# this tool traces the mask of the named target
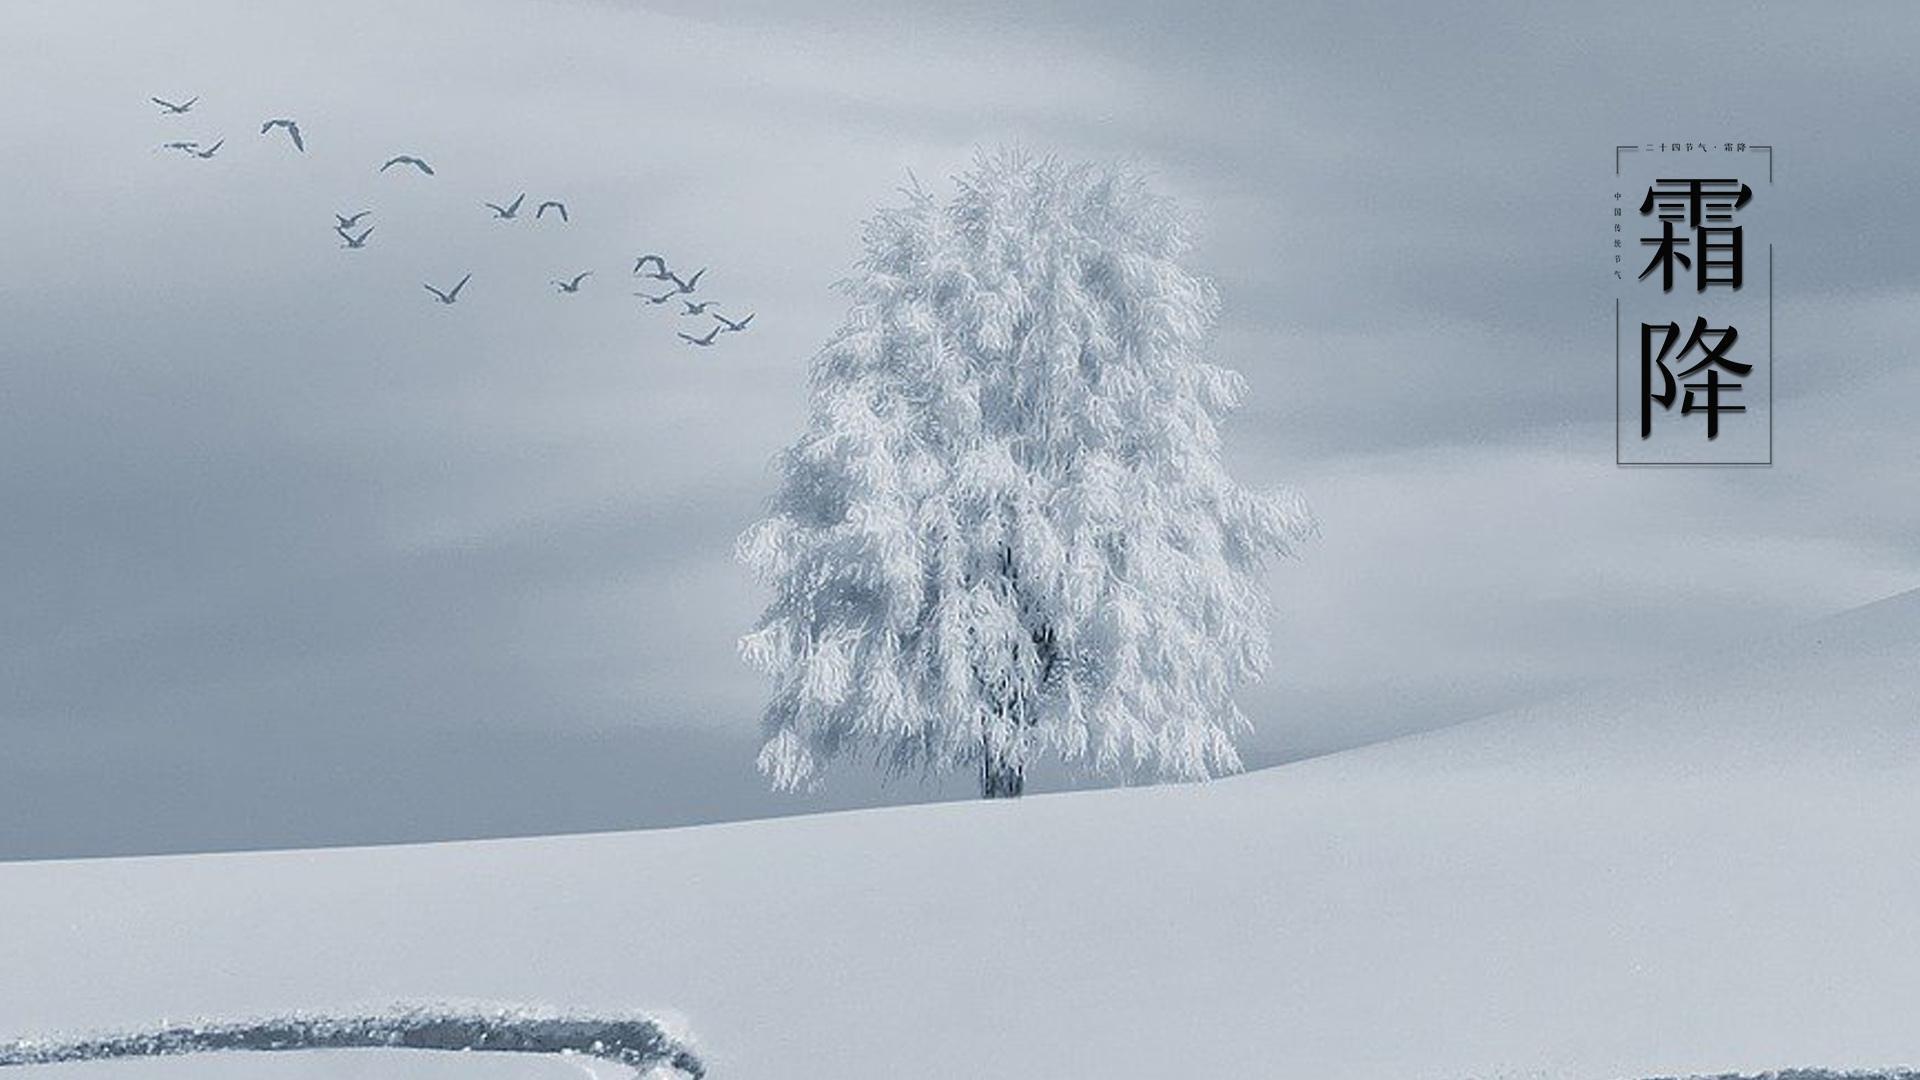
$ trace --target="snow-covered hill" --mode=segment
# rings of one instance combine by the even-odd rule
[[[511,1000],[684,1015],[715,1078],[867,1078],[1618,1077],[1775,1068],[1920,1064],[1920,594],[1907,594],[1745,649],[1719,642],[1613,687],[1443,731],[1210,784],[917,807],[641,833],[418,847],[0,865],[0,1036],[427,998]],[[131,1066],[69,1065],[62,1076],[132,1076]],[[309,1061],[300,1076],[386,1075]],[[514,1064],[515,1074],[570,1075],[570,1064]]]

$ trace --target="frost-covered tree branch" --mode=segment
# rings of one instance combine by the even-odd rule
[[[650,1017],[591,1015],[528,1009],[465,1009],[446,1007],[414,1007],[377,1013],[342,1015],[296,1015],[241,1021],[206,1022],[95,1036],[26,1040],[0,1045],[0,1067],[80,1061],[238,1051],[281,1051],[384,1048],[447,1051],[582,1055],[629,1066],[638,1072],[665,1065],[692,1079],[706,1075],[700,1057]]]
[[[945,204],[919,189],[869,221],[847,321],[813,362],[807,430],[778,459],[782,482],[766,517],[740,537],[740,555],[774,591],[763,618],[741,643],[745,657],[773,679],[759,764],[779,788],[810,787],[825,759],[868,746],[895,769],[978,770],[984,796],[1019,794],[1028,765],[1044,753],[1096,773],[1198,780],[1240,768],[1233,738],[1249,726],[1232,697],[1268,665],[1267,563],[1315,533],[1312,517],[1294,495],[1243,489],[1224,470],[1218,425],[1245,392],[1240,376],[1205,359],[1220,302],[1211,284],[1179,265],[1190,241],[1180,212],[1133,173],[1010,152],[983,157]]]

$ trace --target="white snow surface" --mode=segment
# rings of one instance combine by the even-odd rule
[[[421,846],[0,865],[0,1038],[451,997],[683,1015],[713,1078],[1424,1078],[1619,1077],[1920,1063],[1920,593],[1909,593],[1749,647],[1706,646],[1674,667],[1456,728],[1212,783],[879,810],[649,832]],[[416,1075],[339,1052],[277,1073],[305,1078]],[[174,1063],[55,1065],[62,1078],[206,1075]],[[573,1076],[570,1062],[486,1062],[488,1076]],[[247,1056],[249,1079],[279,1066]]]

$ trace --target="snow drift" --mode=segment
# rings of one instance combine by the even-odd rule
[[[694,1021],[709,1076],[835,1080],[1313,1076],[1389,1080],[1548,1077],[1576,1080],[1819,1068],[1891,1069],[1920,1059],[1920,640],[1920,594],[1908,594],[1764,642],[1674,658],[1673,667],[1453,729],[1206,784],[892,809],[638,833],[391,848],[0,865],[0,1016],[8,1033],[126,1026],[166,1014],[227,1016],[446,994],[490,1000],[667,1003]]]

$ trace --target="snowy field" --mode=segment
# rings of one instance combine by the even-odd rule
[[[1623,1077],[1920,1064],[1920,595],[1907,594],[1748,648],[1711,647],[1620,684],[1452,729],[1208,784],[915,807],[640,833],[412,847],[2,865],[0,874],[0,1037],[443,998],[525,1002],[680,1017],[715,1078],[1424,1078]],[[577,1059],[401,1059],[392,1051],[36,1066],[65,1080],[570,1077],[582,1072]]]

